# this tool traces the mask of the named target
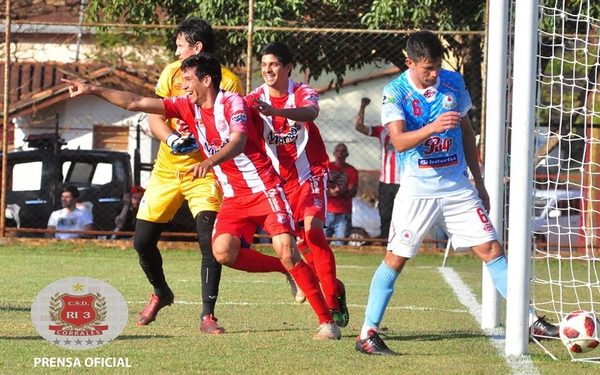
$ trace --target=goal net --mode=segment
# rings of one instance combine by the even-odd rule
[[[534,243],[532,255],[531,282],[532,306],[536,312],[557,324],[572,311],[581,310],[591,311],[600,319],[600,45],[600,7],[596,0],[565,1],[539,0],[536,111],[533,195],[533,229]],[[572,360],[600,361],[600,348],[585,355],[571,355]],[[553,352],[565,347],[557,340],[543,343],[545,348]]]

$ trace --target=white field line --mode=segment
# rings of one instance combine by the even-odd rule
[[[300,306],[305,304],[300,304],[291,301],[269,302],[255,302],[233,301],[223,301],[219,300],[218,305],[239,306],[271,306],[294,305]],[[458,313],[463,314],[468,311],[464,309],[440,309],[435,307],[419,306],[410,305],[408,306],[391,306],[386,309],[389,310],[419,311],[428,311],[450,313]],[[189,305],[200,305],[203,304],[199,301],[175,300],[174,304]],[[126,301],[130,305],[143,305],[147,303],[147,300],[141,301]],[[366,305],[354,304],[348,304],[349,307],[352,307],[366,309]]]
[[[448,285],[453,289],[460,302],[467,308],[469,312],[475,319],[480,326],[482,319],[481,307],[476,298],[468,286],[464,283],[460,277],[452,268],[446,267],[439,267],[438,270],[443,276]],[[505,357],[506,364],[511,368],[513,374],[520,374],[529,375],[540,374],[532,361],[530,355],[523,355],[521,356],[509,356]],[[503,328],[483,330],[490,340],[492,344],[497,350],[501,356],[505,356],[505,336]]]

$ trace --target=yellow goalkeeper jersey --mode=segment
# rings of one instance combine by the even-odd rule
[[[198,163],[204,160],[202,153],[198,151],[192,154],[182,155],[172,155],[170,147],[163,142],[161,142],[154,168],[179,171],[186,170],[194,164]],[[183,80],[180,61],[175,61],[164,68],[156,85],[155,92],[159,97],[168,97],[184,95],[186,91],[182,90]],[[221,66],[222,79],[220,84],[220,88],[226,91],[235,92],[243,96],[243,89],[240,79],[232,71],[225,67]],[[178,120],[174,119],[168,119],[167,124],[174,130],[179,130]]]

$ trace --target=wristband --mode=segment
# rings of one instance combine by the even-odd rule
[[[170,147],[172,147],[173,142],[179,138],[179,135],[175,132],[171,134],[166,138],[165,143]]]

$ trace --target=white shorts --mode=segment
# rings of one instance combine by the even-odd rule
[[[455,248],[464,247],[472,247],[497,239],[497,234],[480,200],[476,194],[475,190],[470,190],[455,195],[437,198],[423,198],[405,197],[399,192],[395,197],[387,249],[396,255],[411,259],[417,254],[425,235],[432,226],[437,223],[449,236]]]

